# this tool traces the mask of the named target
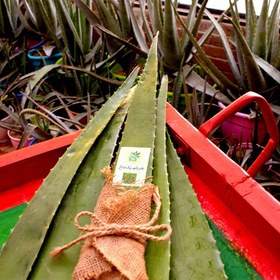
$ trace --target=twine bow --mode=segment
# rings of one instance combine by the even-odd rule
[[[59,256],[61,253],[74,245],[88,238],[94,237],[98,237],[112,235],[123,236],[135,239],[141,242],[145,242],[145,240],[151,240],[157,242],[165,241],[169,239],[171,235],[172,231],[171,226],[167,224],[153,225],[157,220],[159,216],[161,205],[158,189],[156,187],[153,196],[153,200],[156,204],[156,208],[154,214],[152,218],[148,223],[139,225],[127,225],[112,223],[108,223],[101,221],[97,215],[88,211],[83,211],[76,215],[74,222],[75,227],[79,230],[87,233],[61,247],[56,248],[50,253],[54,257]],[[83,216],[87,216],[92,218],[93,223],[89,225],[81,226],[79,224],[79,218]],[[152,232],[159,232],[164,230],[166,231],[165,235],[161,236],[157,236],[149,233]]]

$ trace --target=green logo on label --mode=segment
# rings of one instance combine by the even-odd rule
[[[129,156],[128,160],[130,161],[128,162],[136,162],[139,157],[140,157],[140,153],[136,151],[134,152],[132,152]]]

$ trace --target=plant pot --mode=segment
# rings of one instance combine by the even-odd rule
[[[232,145],[236,140],[240,143],[251,143],[254,138],[254,133],[255,119],[251,118],[249,114],[239,112],[229,117],[226,121],[224,121],[220,126],[223,137],[225,137]],[[262,118],[258,118],[258,143],[262,143],[264,141],[267,131],[265,124]],[[222,102],[218,102],[219,107],[223,110],[226,106]]]
[[[40,55],[40,50],[36,49],[33,49],[28,52],[28,58],[31,62],[34,70],[37,70],[41,68],[46,65],[55,64],[59,58],[60,59],[62,57],[62,53],[57,53],[49,56],[45,55]]]
[[[8,130],[6,128],[0,127],[0,144],[8,143],[9,139],[7,132]],[[13,121],[11,117],[7,115],[8,116],[3,117],[1,120],[1,121],[6,123],[9,124],[13,123]],[[14,111],[14,110],[12,106],[9,107],[12,112]]]
[[[9,138],[11,142],[13,147],[16,149],[18,149],[18,148],[21,138],[18,137],[21,135],[16,135],[18,134],[10,130],[9,129],[7,133]],[[35,138],[34,137],[30,137],[24,145],[23,147],[26,147],[32,144]]]

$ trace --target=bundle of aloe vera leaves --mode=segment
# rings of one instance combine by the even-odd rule
[[[170,240],[157,243],[149,241],[146,250],[146,267],[149,279],[226,279],[222,263],[205,216],[175,150],[166,130],[165,109],[167,90],[167,80],[165,76],[158,87],[157,37],[156,36],[150,49],[145,68],[136,85],[135,80],[138,74],[138,69],[134,70],[122,85],[102,107],[87,126],[83,132],[67,150],[47,177],[23,213],[1,252],[0,259],[0,280],[41,279],[70,279],[78,259],[82,244],[77,244],[66,251],[58,259],[54,259],[49,255],[55,247],[63,245],[79,237],[80,233],[73,225],[73,221],[77,213],[84,211],[92,211],[97,201],[105,179],[100,170],[117,162],[118,152],[122,147],[141,147],[150,149],[146,175],[159,189],[162,205],[158,224],[170,224],[172,228],[172,236]]]

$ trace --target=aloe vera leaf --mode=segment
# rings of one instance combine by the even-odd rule
[[[47,65],[43,67],[37,71],[36,71],[34,76],[30,79],[28,86],[26,87],[25,94],[28,95],[29,95],[37,84],[41,81],[44,76],[54,69],[60,67],[60,65],[56,64],[50,64],[52,65]]]
[[[166,0],[165,3],[164,20],[162,36],[162,44],[164,51],[164,61],[168,66],[172,67],[176,67],[180,62],[182,58],[182,51],[179,38],[178,31],[176,24],[176,19],[173,8],[171,2],[171,0]]]
[[[267,38],[267,31],[268,25],[267,27],[268,19],[269,0],[264,0],[262,6],[260,15],[258,18],[255,32],[255,36],[252,48],[253,53],[259,56],[264,59],[267,59],[267,47],[268,43]]]
[[[188,16],[187,20],[186,25],[193,35],[194,37],[198,37],[197,36],[202,19],[203,19],[204,13],[206,11],[206,6],[208,2],[208,0],[203,0],[200,6],[198,3],[200,1],[195,0],[194,2],[193,0],[190,10],[191,10],[189,15]],[[190,58],[191,53],[192,55],[192,43],[190,42],[186,33],[183,33],[183,38],[187,39],[184,44],[185,56],[189,61]],[[197,13],[196,11],[199,6],[199,10]]]
[[[189,37],[189,39],[195,48],[200,58],[204,63],[203,64],[207,65],[208,69],[212,70],[211,71],[217,78],[219,80],[223,83],[223,85],[235,93],[238,89],[238,87],[231,81],[219,70],[217,68],[213,63],[207,56],[200,45],[198,43],[195,38],[192,34],[188,29],[182,20],[182,19],[174,7],[174,9],[175,13],[183,28],[186,33]]]
[[[153,39],[152,29],[151,28],[149,22],[148,17],[145,11],[146,7],[145,9],[146,4],[141,1],[139,3],[140,12],[142,21],[143,21],[143,31],[145,32],[146,36],[146,40],[148,43],[152,41]],[[149,10],[149,4],[150,2],[147,3]]]
[[[171,275],[170,279],[182,280],[189,279],[226,279],[222,263],[211,231],[209,225],[198,201],[196,195],[181,163],[177,155],[169,136],[167,138],[167,164],[169,177],[171,205],[171,224],[172,228],[171,247]]]
[[[189,30],[192,30],[196,21],[196,14],[197,10],[198,0],[194,0],[190,6],[189,12],[186,20],[185,23]],[[182,35],[181,44],[183,49],[186,49],[187,44],[188,46],[189,40],[187,35],[184,31]],[[187,52],[186,57],[187,58],[189,57],[190,53],[191,52]]]
[[[145,34],[143,30],[140,26],[137,21],[137,17],[133,11],[133,8],[129,0],[125,0],[125,4],[126,6],[127,12],[129,15],[133,31],[134,34],[139,46],[141,49],[142,50],[147,53],[149,49],[148,45],[147,44]]]
[[[246,40],[248,44],[250,49],[252,49],[253,44],[254,40],[254,36],[256,28],[257,17],[256,14],[253,0],[247,0],[245,1],[246,9]]]
[[[228,41],[227,37],[222,27],[221,26],[211,13],[206,10],[205,9],[205,13],[208,17],[214,26],[219,35],[225,50],[226,55],[232,72],[233,73],[235,78],[239,85],[239,86],[244,88],[245,86],[243,81],[239,70],[232,51],[230,44]]]
[[[82,211],[93,211],[105,180],[104,175],[99,171],[106,166],[110,166],[114,150],[116,145],[120,130],[127,112],[129,103],[127,102],[125,107],[123,107],[116,112],[116,114],[105,129],[89,152],[84,161],[79,168],[77,173],[68,189],[58,210],[53,220],[52,225],[38,257],[38,260],[32,270],[31,274],[28,279],[38,279],[42,280],[46,279],[70,279],[75,266],[78,260],[80,248],[82,247],[77,245],[70,248],[57,259],[53,259],[50,254],[55,247],[64,245],[79,237],[80,233],[74,226],[73,223],[76,214]]]
[[[167,170],[166,155],[166,122],[165,111],[168,81],[168,77],[164,75],[161,85],[157,106],[157,119],[156,132],[154,156],[153,183],[158,187],[161,199],[162,205],[159,218],[157,222],[159,224],[170,224],[170,198],[168,178]],[[162,280],[169,279],[170,267],[170,240],[163,242],[148,242],[145,256],[147,273],[150,280],[157,279]]]
[[[274,4],[271,11],[268,22],[268,29],[267,33],[268,35],[268,57],[269,61],[274,67],[278,68],[277,63],[279,60],[279,52],[280,48],[279,44],[279,40],[278,36],[279,32],[280,14],[280,0],[276,0]]]
[[[246,77],[248,81],[249,89],[255,91],[262,91],[266,89],[266,82],[263,75],[254,58],[253,53],[250,49],[242,30],[241,25],[240,27],[239,17],[235,10],[234,9],[232,4],[230,1],[231,13],[232,19],[230,19],[232,23],[233,27],[235,31],[236,39],[238,42],[238,46],[241,51],[241,56],[243,57],[244,61],[244,69]]]
[[[110,30],[115,34],[119,36],[119,37],[123,37],[122,34],[121,25],[119,20],[118,17],[117,11],[112,8],[113,3],[110,1],[106,2],[101,0],[94,0],[94,2],[97,8],[99,16],[100,16],[100,20],[105,27]],[[109,40],[108,42],[113,49],[117,48],[115,47],[117,46],[113,46],[113,42]],[[78,2],[80,1],[75,1]]]
[[[254,55],[254,57],[260,68],[262,68],[265,72],[267,74],[272,78],[279,84],[280,84],[280,71],[274,67],[270,63],[265,60],[261,58],[256,55]]]
[[[83,45],[80,37],[78,33],[73,20],[70,15],[69,11],[69,7],[66,1],[58,0],[54,2],[57,13],[58,21],[61,27],[61,35],[64,42],[68,51],[69,49],[71,54],[75,53],[74,52],[74,46],[78,45],[82,53],[83,51]],[[70,41],[73,40],[74,44]]]
[[[17,280],[26,278],[30,272],[45,238],[49,227],[58,208],[68,188],[80,165],[95,141],[102,132],[128,93],[138,73],[136,68],[124,83],[108,101],[101,108],[87,126],[83,132],[60,159],[52,171],[44,181],[38,192],[37,192],[19,220],[10,237],[2,249],[0,257],[0,267],[1,267],[0,280],[13,279]]]
[[[58,28],[57,25],[57,13],[54,6],[54,2],[52,1],[34,1],[34,2],[36,9],[34,10],[37,22],[37,25],[41,31],[41,26],[43,26],[46,31],[45,32],[54,42],[56,46],[60,49],[62,49],[62,46],[60,41],[57,35]]]
[[[125,127],[120,144],[120,147],[147,147],[152,149],[147,170],[147,176],[152,176],[152,170],[153,152],[155,135],[156,117],[156,96],[157,74],[158,69],[157,48],[157,36],[156,36],[150,48],[144,70],[137,85],[136,85],[133,99],[129,110]]]

